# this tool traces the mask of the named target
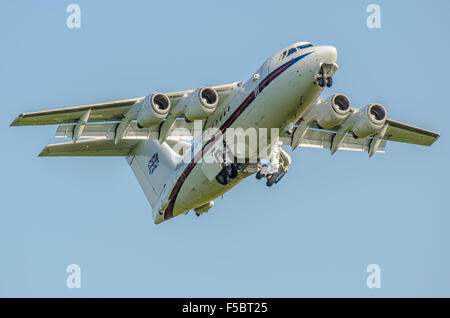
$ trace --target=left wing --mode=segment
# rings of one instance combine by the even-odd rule
[[[387,119],[387,130],[383,139],[387,140],[408,143],[420,145],[431,146],[440,136],[440,134],[432,131],[417,127],[404,123],[390,119]]]

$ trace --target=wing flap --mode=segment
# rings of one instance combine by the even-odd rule
[[[139,140],[122,140],[119,144],[115,145],[114,140],[86,140],[82,141],[79,141],[75,143],[69,142],[49,145],[43,149],[39,156],[128,156],[139,142]]]
[[[335,132],[321,129],[309,128],[306,133],[305,137],[299,146],[303,147],[312,148],[330,149]],[[347,133],[343,141],[338,149],[340,150],[359,151],[364,151],[368,153],[372,139],[371,137],[365,138],[360,138],[356,139],[351,135]],[[386,141],[382,140],[376,152],[382,153],[385,151]],[[287,141],[282,138],[283,144],[291,144],[292,139],[290,136]]]
[[[87,124],[83,130],[80,138],[107,139],[114,139],[119,123],[98,123],[96,124]],[[151,139],[155,140],[159,138],[159,125],[154,126],[147,128],[140,129],[135,122],[132,122],[130,126],[124,134],[122,139],[129,139],[140,140]],[[187,122],[183,119],[177,119],[170,133],[170,138],[192,139],[193,124]],[[76,125],[62,125],[58,126],[55,137],[60,138],[73,138]]]

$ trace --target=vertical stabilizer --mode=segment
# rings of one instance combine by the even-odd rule
[[[132,155],[126,158],[139,182],[139,183],[152,207],[154,207],[158,200],[164,188],[174,175],[176,168],[176,160],[180,157],[165,143],[160,144],[157,140],[147,140],[139,143]]]

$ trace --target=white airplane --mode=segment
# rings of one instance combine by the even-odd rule
[[[330,46],[314,46],[308,42],[297,42],[272,55],[247,81],[170,93],[154,93],[144,97],[33,112],[20,114],[10,126],[43,125],[59,125],[55,137],[72,138],[70,142],[48,145],[39,156],[125,156],[152,207],[153,221],[157,224],[193,209],[198,216],[213,207],[213,200],[227,192],[245,178],[255,173],[257,179],[265,178],[267,186],[271,186],[279,181],[289,169],[291,158],[282,145],[289,146],[293,149],[299,146],[330,149],[331,155],[338,150],[368,151],[370,157],[376,152],[384,152],[387,140],[430,146],[440,134],[386,118],[386,109],[379,103],[370,103],[362,109],[351,108],[350,99],[343,94],[335,94],[325,99],[319,97],[325,86],[330,87],[337,68],[337,50]],[[229,149],[228,136],[233,129],[236,137],[246,137],[243,150]],[[256,145],[250,141],[253,133],[260,142]],[[207,155],[217,160],[205,160]],[[212,129],[213,133],[205,133]]]

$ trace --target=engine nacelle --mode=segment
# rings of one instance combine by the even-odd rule
[[[366,106],[358,112],[352,115],[352,126],[351,130],[354,136],[358,138],[364,138],[376,134],[385,124],[387,117],[387,113],[386,108],[379,104],[373,103]]]
[[[315,104],[311,105],[307,112],[303,117],[306,122],[310,122],[315,121],[321,127],[325,129],[329,129],[338,126],[349,116],[351,108],[351,103],[349,99],[346,95],[342,94],[335,94],[325,99],[319,99]]]
[[[155,93],[144,98],[141,108],[138,113],[137,118],[137,126],[140,128],[147,128],[157,124],[164,120],[164,119],[168,114],[170,110],[171,104],[170,100],[166,94],[160,93]]]
[[[207,87],[197,89],[193,92],[180,100],[181,106],[184,110],[184,114],[187,121],[191,121],[204,119],[214,112],[217,107],[219,98],[217,93],[215,89]]]

